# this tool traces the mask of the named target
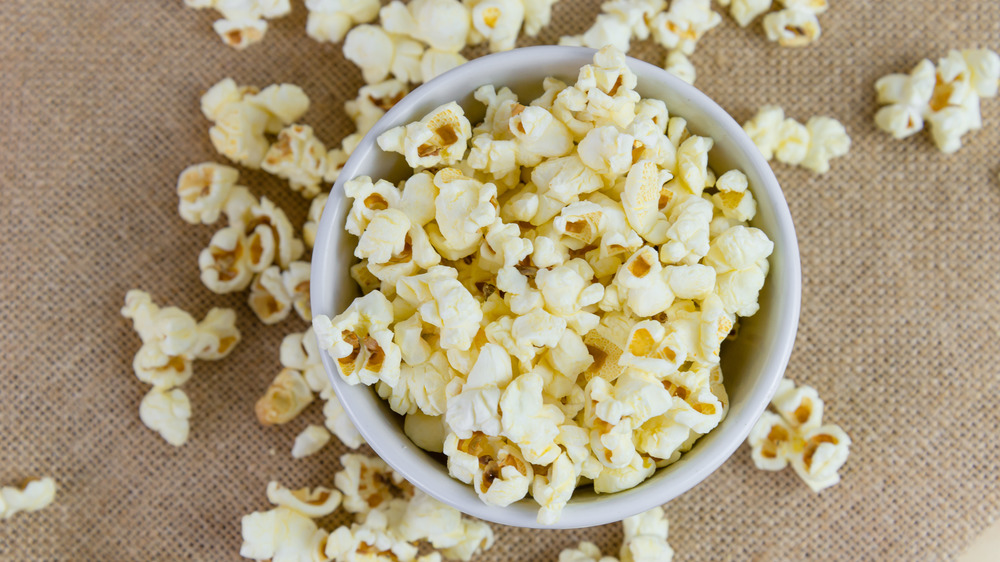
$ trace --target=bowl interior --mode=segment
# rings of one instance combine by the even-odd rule
[[[760,311],[752,317],[740,320],[739,338],[725,343],[721,354],[724,383],[731,403],[727,417],[678,460],[635,488],[610,495],[598,495],[589,487],[577,489],[558,523],[546,528],[574,528],[614,522],[664,503],[694,486],[718,467],[740,445],[767,404],[783,374],[794,339],[799,313],[800,277],[797,243],[787,205],[771,170],[736,122],[704,94],[648,63],[629,58],[629,64],[639,77],[637,91],[644,97],[662,99],[672,115],[685,118],[692,132],[715,139],[709,163],[716,170],[740,169],[747,175],[759,210],[751,224],[763,230],[776,245],[770,260],[770,273],[760,297]],[[352,254],[357,240],[342,229],[351,203],[343,194],[342,182],[362,174],[396,183],[412,173],[400,155],[383,153],[374,142],[378,135],[389,128],[414,121],[445,102],[457,100],[473,123],[484,116],[484,107],[472,97],[473,92],[482,85],[508,86],[523,100],[542,94],[542,78],[552,75],[572,85],[580,67],[592,61],[593,49],[546,46],[525,48],[476,59],[417,88],[385,115],[356,149],[333,188],[319,227],[313,258],[311,292],[313,314],[335,315],[343,311],[359,293],[347,267],[357,261]],[[538,506],[529,498],[502,509],[483,504],[471,487],[449,477],[447,467],[416,446],[403,434],[402,421],[370,387],[348,385],[341,380],[328,354],[323,354],[324,363],[343,406],[371,447],[392,467],[428,494],[471,515],[494,522],[524,527],[542,527],[535,522]]]

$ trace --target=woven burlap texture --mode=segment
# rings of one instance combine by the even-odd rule
[[[0,558],[7,560],[238,560],[241,515],[267,507],[264,489],[271,478],[291,486],[330,484],[344,448],[338,444],[302,461],[290,458],[291,440],[305,425],[322,420],[318,404],[287,426],[263,428],[254,419],[253,404],[278,370],[278,345],[285,334],[306,329],[298,318],[264,327],[246,306],[246,294],[212,295],[198,279],[197,255],[215,228],[187,225],[176,213],[175,177],[188,164],[217,160],[197,101],[206,88],[227,75],[243,84],[298,83],[314,101],[304,120],[330,145],[352,130],[341,105],[361,86],[360,73],[342,57],[340,45],[319,44],[305,37],[303,2],[294,0],[294,15],[273,22],[264,42],[240,53],[222,45],[210,28],[215,14],[185,9],[180,0],[145,2],[6,0],[0,4],[0,97],[0,485],[49,474],[59,483],[57,501],[46,510],[0,522]],[[805,49],[782,49],[766,41],[759,21],[742,30],[728,17],[702,40],[693,58],[700,88],[743,122],[762,104],[777,103],[799,121],[826,114],[844,122],[853,140],[851,152],[822,177],[775,163],[798,233],[803,269],[802,317],[788,375],[816,387],[826,402],[826,419],[845,427],[854,442],[841,484],[816,496],[789,470],[776,473],[755,470],[746,445],[701,485],[665,506],[677,560],[931,560],[952,558],[1000,512],[997,472],[1000,455],[1000,344],[1000,220],[1000,100],[983,100],[984,130],[966,136],[967,147],[951,156],[938,153],[924,133],[899,143],[874,128],[874,81],[882,75],[908,70],[922,58],[938,59],[951,48],[1000,47],[1000,4],[993,0],[835,2],[821,18],[823,37]],[[244,340],[229,359],[197,363],[187,390],[194,411],[190,441],[174,449],[140,423],[137,411],[146,387],[131,375],[131,360],[141,342],[118,312],[127,289],[147,289],[158,303],[180,306],[200,317],[212,306],[236,307]],[[497,545],[478,560],[554,560],[560,550],[587,538],[616,553],[621,525],[572,531],[531,531],[496,526]],[[561,1],[540,37],[519,44],[555,43],[559,35],[583,32],[599,9],[596,2]],[[296,225],[303,222],[309,204],[263,172],[242,171],[241,182],[280,204]],[[647,41],[634,45],[631,55],[660,64],[665,52]]]

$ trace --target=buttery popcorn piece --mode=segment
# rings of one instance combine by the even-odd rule
[[[303,240],[307,248],[311,249],[315,243],[315,239],[321,217],[329,195],[324,193],[319,195],[312,200],[308,213],[306,222],[303,226]]]
[[[668,530],[668,522],[664,516],[663,507],[657,507],[646,512],[626,518],[623,522],[624,532],[624,538],[620,554],[621,562],[671,562],[674,552],[667,542]]]
[[[217,221],[238,178],[237,169],[212,163],[203,163],[186,168],[178,178],[177,191],[179,199],[178,211],[181,217],[190,224],[210,224]]]
[[[312,455],[322,449],[330,440],[330,434],[324,427],[315,425],[308,425],[295,439],[292,450],[292,456],[297,459]]]
[[[255,413],[259,422],[264,425],[282,424],[292,420],[309,404],[313,401],[313,394],[301,373],[293,369],[284,368],[275,378],[267,389],[263,397],[258,400],[255,406]]]
[[[378,144],[383,151],[400,153],[404,155],[408,164],[413,168],[455,164],[464,157],[468,141],[471,136],[471,124],[464,114],[464,110],[456,102],[450,102],[433,110],[420,121],[388,130],[377,138]]]
[[[267,151],[261,164],[263,170],[288,180],[292,189],[307,198],[312,198],[319,194],[327,165],[327,151],[323,143],[316,138],[311,127],[297,124],[283,129],[278,136],[278,140]]]
[[[177,387],[170,390],[154,387],[146,395],[141,402],[139,412],[140,418],[144,425],[157,432],[170,444],[176,446],[181,446],[187,441],[189,430],[189,419],[191,415],[190,403],[188,398],[184,392]]]
[[[784,378],[770,404],[777,414],[766,411],[751,430],[748,440],[755,465],[761,470],[780,470],[790,464],[803,481],[816,493],[840,482],[839,470],[847,461],[851,439],[838,425],[822,425],[823,404],[814,388],[806,386],[796,387],[792,381]]]
[[[18,513],[37,511],[50,505],[55,500],[56,486],[55,481],[50,477],[32,478],[21,487],[7,486],[0,488],[0,515],[6,520]]]
[[[808,45],[819,39],[821,32],[819,24],[814,12],[796,6],[773,12],[765,16],[763,20],[764,29],[768,40],[776,42],[785,47],[799,47]]]
[[[225,44],[238,50],[242,50],[261,41],[267,31],[268,25],[264,19],[257,19],[241,18],[232,20],[228,19],[220,19],[213,23],[213,28]]]
[[[374,0],[306,0],[305,4],[308,13],[306,32],[309,37],[321,42],[340,42],[351,28],[356,25],[373,21],[378,17],[379,2]]]

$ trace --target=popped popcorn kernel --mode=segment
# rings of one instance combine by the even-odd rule
[[[285,367],[275,378],[267,389],[263,397],[256,402],[255,413],[259,422],[264,425],[282,424],[292,420],[309,404],[313,401],[313,395],[301,372]]]
[[[0,488],[0,515],[6,520],[18,513],[38,511],[50,505],[55,500],[56,486],[54,479],[50,477],[32,478],[20,487],[6,486]]]

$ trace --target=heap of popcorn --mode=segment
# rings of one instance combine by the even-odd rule
[[[757,210],[744,173],[734,169],[718,175],[707,164],[713,140],[695,135],[660,100],[642,99],[635,90],[637,80],[619,50],[607,46],[582,68],[574,85],[547,77],[542,96],[522,104],[511,90],[482,86],[474,96],[487,107],[484,121],[473,126],[456,103],[443,104],[419,121],[387,131],[377,139],[382,150],[401,153],[414,172],[397,185],[383,179],[351,178],[343,187],[353,202],[345,228],[358,238],[352,274],[364,292],[338,317],[317,316],[312,320],[320,348],[330,353],[347,383],[372,385],[405,420],[405,431],[419,447],[447,455],[450,475],[473,486],[484,502],[502,507],[530,495],[540,506],[538,521],[554,524],[577,486],[591,484],[599,494],[632,488],[677,459],[724,418],[728,405],[719,364],[720,346],[739,316],[754,315],[774,245],[761,230],[747,226]]]

